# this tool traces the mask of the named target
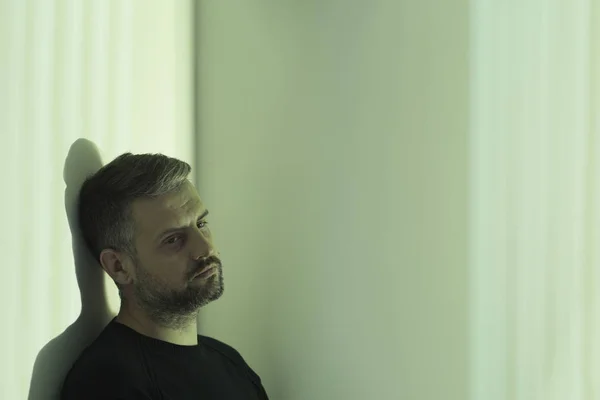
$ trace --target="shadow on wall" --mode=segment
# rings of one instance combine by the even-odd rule
[[[38,354],[35,361],[29,391],[29,400],[38,400],[59,399],[63,380],[75,361],[84,349],[94,340],[113,317],[109,309],[104,286],[104,271],[88,250],[79,232],[77,213],[78,194],[85,179],[103,166],[96,144],[84,139],[78,139],[71,147],[65,162],[63,177],[66,185],[65,194],[65,208],[71,232],[76,277],[80,288],[82,305],[80,317],[61,334],[46,344]]]

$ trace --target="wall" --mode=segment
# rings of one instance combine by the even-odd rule
[[[262,1],[251,2],[200,2],[197,11],[197,100],[199,189],[210,211],[215,240],[223,255],[226,290],[223,298],[207,307],[201,318],[202,331],[233,344],[260,375],[272,399],[450,399],[467,399],[467,298],[468,5],[466,1],[331,1]]]

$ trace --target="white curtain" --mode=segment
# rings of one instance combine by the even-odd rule
[[[515,0],[505,1],[473,0],[471,11],[471,153],[470,176],[471,322],[471,398],[475,400],[583,400],[600,399],[600,199],[599,72],[600,62],[599,0]]]
[[[82,300],[90,301],[90,320],[107,318],[97,314],[106,300],[109,313],[114,313],[119,303],[113,283],[105,285],[107,293],[86,289],[100,268],[76,252],[81,248],[76,238],[73,243],[65,210],[73,206],[74,187],[65,187],[65,179],[75,183],[100,160],[106,163],[122,152],[160,152],[192,162],[191,5],[190,1],[44,0],[0,1],[1,106],[0,138],[2,181],[0,247],[2,254],[2,287],[0,299],[3,305],[3,327],[0,331],[1,399],[51,399],[74,358],[100,327],[82,319]],[[100,155],[82,141],[69,153],[72,144],[79,138],[87,138],[97,145]],[[69,154],[71,165],[64,166]]]

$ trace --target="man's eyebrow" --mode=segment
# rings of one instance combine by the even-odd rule
[[[184,229],[188,226],[180,226],[182,227],[178,227],[170,228],[164,231],[157,236],[157,240],[158,239],[162,238],[171,233],[179,231]],[[210,212],[206,209],[197,219],[197,221],[204,219],[209,213]]]

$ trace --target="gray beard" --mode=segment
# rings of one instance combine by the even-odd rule
[[[137,280],[134,287],[135,300],[153,322],[160,326],[176,330],[183,330],[196,320],[199,309],[211,302],[220,298],[224,290],[224,283],[221,263],[217,265],[218,273],[205,280],[202,286],[187,286],[183,289],[178,290],[169,288],[161,281],[146,272],[142,265],[136,264]]]

